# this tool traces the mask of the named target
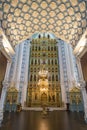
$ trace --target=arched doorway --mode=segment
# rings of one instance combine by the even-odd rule
[[[41,103],[42,105],[46,105],[47,103],[47,94],[45,92],[41,94]]]

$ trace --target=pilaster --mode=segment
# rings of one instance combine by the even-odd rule
[[[78,56],[77,58],[77,62],[79,73],[79,80],[80,78],[79,83],[81,84],[79,84],[81,89],[83,100],[84,105],[83,103],[84,106],[84,117],[86,124],[87,122],[87,95],[86,91],[85,86],[86,85],[84,80],[81,66],[80,58]]]
[[[29,67],[28,69],[29,63],[30,59],[29,61],[30,53],[30,49],[31,45],[30,44],[30,40],[28,44],[27,42],[27,51],[26,58],[27,56],[26,60],[25,73],[24,82],[22,92],[22,106],[26,105],[24,104],[26,101],[27,91],[28,79],[28,75]]]
[[[19,47],[18,58],[18,62],[16,68],[17,66],[16,70],[17,69],[15,76],[15,80],[16,78],[15,82],[15,86],[17,89],[18,90],[19,90],[20,80],[21,70],[22,60],[23,54],[23,50],[24,44],[20,44]]]
[[[62,60],[61,56],[62,58],[61,54],[62,56],[61,52],[60,43],[58,43],[57,46],[58,46],[58,50],[59,60],[60,74],[60,78],[61,88],[62,102],[63,102],[65,107],[67,100],[67,98],[66,91],[64,83],[64,79],[63,76],[64,78],[63,71]]]
[[[8,60],[7,64],[6,71],[3,83],[2,93],[1,93],[0,106],[0,125],[3,119],[4,105],[6,97],[7,88],[9,87],[9,82],[8,81],[9,73],[11,64]]]
[[[86,124],[87,122],[87,95],[85,87],[86,83],[85,85],[85,81],[80,81],[80,86],[83,98],[84,106],[84,117]]]
[[[15,57],[15,61],[13,70],[13,74],[11,82],[11,84],[9,85],[14,86],[15,84],[15,77],[17,76],[15,76],[17,72],[16,69],[17,71],[17,66],[18,58],[19,46],[19,45],[15,47],[15,52],[16,50]]]
[[[4,104],[6,96],[7,89],[9,85],[10,84],[6,81],[3,81],[3,86],[1,95],[0,104],[0,126],[3,120],[4,107]]]
[[[7,65],[5,75],[4,80],[7,81],[8,81],[9,77],[9,74],[11,66],[11,62],[9,61],[7,61]]]

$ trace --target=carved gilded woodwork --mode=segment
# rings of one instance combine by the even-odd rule
[[[76,103],[77,104],[81,102],[81,92],[79,88],[75,87],[73,87],[70,91],[70,103]]]
[[[16,103],[17,105],[18,93],[18,92],[16,88],[14,87],[9,87],[7,91],[7,92],[6,96],[7,94],[6,99],[6,103],[10,103],[11,104]]]
[[[46,97],[45,104],[47,104],[49,106],[61,106],[61,93],[59,77],[59,73],[58,56],[58,49],[56,45],[56,41],[55,39],[51,39],[49,35],[49,37],[42,36],[44,37],[39,36],[39,38],[35,39],[32,40],[31,47],[30,57],[29,74],[28,90],[27,97],[27,106],[41,106],[42,104],[42,98],[44,101],[43,97]]]

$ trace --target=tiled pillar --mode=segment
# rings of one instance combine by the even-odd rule
[[[61,54],[62,56],[60,44],[57,44],[58,48],[59,61],[60,73],[60,78],[61,88],[62,102],[64,103],[64,107],[66,107],[67,98],[65,85],[64,84],[64,78],[63,69],[62,60],[61,56],[62,58]]]
[[[14,81],[15,79],[15,86],[19,92],[20,83],[20,79],[21,71],[22,60],[23,56],[23,50],[24,44],[20,44],[19,47],[18,53],[18,57],[16,69],[15,77]]]
[[[84,106],[84,117],[86,124],[87,122],[87,95],[85,87],[86,83],[85,85],[85,81],[81,81],[80,84],[81,89],[83,98]]]
[[[24,84],[22,91],[22,106],[24,106],[24,104],[26,101],[27,92],[28,78],[28,74],[29,68],[28,69],[29,65],[30,49],[30,45],[31,46],[29,42],[27,45],[27,52],[26,56],[27,56],[25,69],[25,73]]]
[[[2,93],[1,93],[0,106],[0,124],[1,124],[3,119],[4,105],[5,100],[6,96],[7,88],[9,87],[8,76],[9,78],[9,73],[11,65],[11,64],[8,60],[7,64],[5,76],[3,83]]]
[[[86,91],[85,86],[86,85],[84,79],[83,80],[83,75],[81,65],[80,59],[78,57],[77,59],[77,63],[79,72],[80,86],[83,98],[84,106],[84,117],[86,124],[87,122],[87,95]]]

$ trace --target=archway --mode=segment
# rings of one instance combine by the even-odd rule
[[[42,93],[41,96],[41,104],[43,105],[47,105],[47,94],[46,93]]]

